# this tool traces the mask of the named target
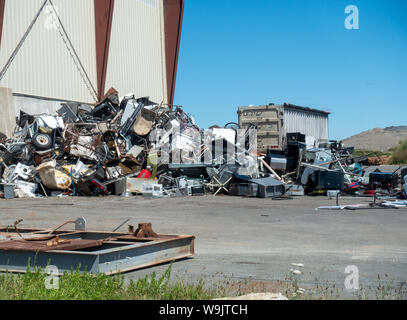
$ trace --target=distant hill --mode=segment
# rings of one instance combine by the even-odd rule
[[[407,126],[390,126],[392,127],[380,128],[376,128],[366,131],[362,132],[358,134],[345,139],[343,141],[344,146],[353,146],[357,149],[362,149],[380,151],[385,152],[394,147],[398,145],[399,141],[407,140]]]
[[[407,131],[407,125],[405,126],[393,126],[384,128],[385,131]]]

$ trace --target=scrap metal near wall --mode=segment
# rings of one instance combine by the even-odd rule
[[[137,96],[148,96],[155,102],[173,103],[176,74],[184,5],[184,0],[52,0],[53,4],[80,60],[99,99],[104,95],[106,88],[114,86],[122,93],[134,92]],[[91,103],[96,101],[84,85],[79,72],[59,33],[52,7],[48,4],[43,10],[1,82],[0,86],[12,88],[13,92],[22,96],[30,96],[41,99],[43,97],[60,101],[75,101]],[[41,6],[44,0],[0,0],[0,66],[3,67],[25,32]],[[24,110],[30,114],[32,110]]]

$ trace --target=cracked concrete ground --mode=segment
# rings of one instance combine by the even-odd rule
[[[0,200],[0,224],[7,225],[20,218],[24,219],[24,227],[49,228],[81,215],[87,219],[87,229],[110,231],[127,218],[131,219],[128,224],[136,225],[141,222],[152,222],[154,231],[163,234],[191,234],[196,236],[195,245],[196,257],[173,263],[173,276],[188,281],[196,281],[201,278],[215,282],[248,280],[269,282],[284,279],[291,269],[300,270],[303,274],[296,276],[303,287],[312,286],[318,281],[328,281],[340,287],[344,286],[346,265],[355,265],[359,268],[360,286],[375,285],[379,276],[387,275],[396,286],[407,282],[407,209],[381,209],[329,211],[315,210],[318,206],[334,205],[336,201],[323,197],[297,197],[292,200],[279,200],[206,195],[199,197],[148,199],[142,197],[68,198],[26,199]],[[126,279],[135,279],[155,271],[162,273],[169,265],[163,265],[126,273]],[[370,198],[341,198],[341,204],[370,203]],[[118,231],[126,231],[125,225]],[[292,263],[303,264],[301,268]]]

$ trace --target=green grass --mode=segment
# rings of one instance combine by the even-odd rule
[[[407,164],[407,140],[403,140],[405,141],[400,141],[398,146],[392,151],[390,162],[392,164]]]
[[[71,272],[65,272],[59,278],[59,289],[48,289],[44,286],[47,275],[40,268],[36,268],[32,272],[28,267],[26,273],[17,275],[9,273],[0,275],[0,300],[142,300],[186,300],[211,299],[219,296],[220,291],[214,289],[212,290],[205,289],[202,280],[195,284],[185,284],[179,281],[170,283],[171,266],[158,278],[155,272],[135,281],[131,280],[129,284],[125,285],[123,275],[107,276],[103,274],[94,275],[89,273],[81,273],[77,270],[71,270]]]
[[[382,156],[389,156],[392,154],[389,152],[384,152],[372,150],[364,149],[355,149],[352,154],[356,157],[363,156],[375,157]]]
[[[215,281],[210,283],[210,288],[201,280],[194,284],[187,284],[180,280],[170,282],[172,264],[159,278],[155,272],[126,284],[123,275],[107,276],[103,274],[94,275],[86,272],[80,274],[79,269],[66,272],[59,277],[59,289],[46,289],[45,284],[47,274],[37,267],[32,272],[28,266],[26,273],[17,275],[9,273],[0,275],[0,300],[207,300],[222,297],[229,297],[246,294],[252,292],[268,292],[271,288],[244,289],[239,286],[236,292],[236,286],[228,287],[229,282]],[[346,299],[365,300],[374,299],[385,300],[389,299],[396,300],[403,300],[407,299],[405,283],[391,281],[386,273],[383,278],[378,274],[378,282],[367,287],[360,286],[360,290],[350,293],[345,290],[342,285],[338,286],[327,281],[322,281],[317,277],[309,284],[302,288],[300,286],[301,276],[289,274],[283,280],[275,282],[276,287],[270,290],[275,293],[280,292],[291,300],[339,300]]]

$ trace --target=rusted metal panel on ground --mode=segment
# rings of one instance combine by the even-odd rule
[[[194,236],[188,235],[159,235],[151,237],[155,232],[145,235],[125,233],[90,231],[70,231],[58,230],[53,235],[58,235],[59,243],[53,247],[49,247],[49,240],[34,240],[33,237],[50,237],[49,230],[31,229],[21,229],[15,230],[7,228],[0,228],[0,271],[19,272],[25,272],[29,263],[31,268],[38,267],[44,268],[50,264],[56,266],[60,273],[78,268],[82,272],[113,274],[147,267],[194,256]],[[22,240],[21,237],[33,240],[33,241]]]
[[[34,241],[18,240],[13,240],[4,242],[0,242],[0,250],[19,250],[24,251],[43,252],[57,249],[60,250],[65,250],[69,251],[94,247],[98,247],[102,245],[104,241],[96,240],[85,240],[73,239],[68,242],[53,245],[49,245],[49,241],[43,240]]]

